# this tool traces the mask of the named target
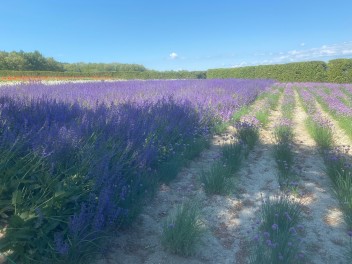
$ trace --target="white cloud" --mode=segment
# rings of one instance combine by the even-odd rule
[[[352,49],[348,49],[350,50],[342,50],[342,54],[347,55],[348,55],[352,54]]]
[[[273,63],[282,63],[300,61],[319,60],[323,59],[327,59],[327,60],[341,57],[345,57],[348,55],[352,55],[352,41],[348,41],[350,42],[346,42],[335,44],[327,45],[325,44],[318,48],[304,49],[305,48],[292,50],[285,52],[280,52],[275,54],[266,60],[265,63],[269,60]]]
[[[178,54],[174,52],[172,52],[169,56],[173,61],[175,59],[178,58]]]
[[[236,68],[240,67],[249,66],[249,64],[247,62],[243,61],[242,62],[231,66],[232,68]]]
[[[305,43],[303,42],[299,45],[303,47],[305,46]]]

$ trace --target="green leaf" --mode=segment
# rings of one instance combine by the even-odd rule
[[[22,203],[22,199],[21,192],[17,190],[18,191],[13,192],[12,197],[12,205],[14,205]]]

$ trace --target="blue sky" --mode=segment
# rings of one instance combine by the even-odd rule
[[[83,1],[79,0],[0,0],[0,51],[39,51],[44,55],[63,62],[114,62],[142,64],[148,68],[159,70],[203,70],[212,68],[267,64],[312,60],[326,60],[343,57],[352,59],[352,0],[319,1],[315,0],[302,0],[288,1],[280,0],[234,1],[180,0],[176,1],[158,0],[139,1],[133,0],[120,1],[116,0]]]

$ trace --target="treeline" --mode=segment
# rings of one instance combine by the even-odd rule
[[[142,65],[136,64],[109,63],[85,63],[81,62],[79,63],[63,63],[64,70],[70,72],[88,73],[97,72],[114,72],[131,71],[136,72],[134,71],[140,72],[148,70]]]
[[[352,59],[339,59],[331,60],[327,63],[322,61],[316,61],[269,65],[265,65],[220,69],[211,69],[207,71],[156,71],[146,69],[143,65],[135,64],[109,63],[62,63],[57,61],[52,58],[46,58],[39,51],[29,52],[10,52],[0,51],[0,77],[15,76],[29,76],[38,77],[42,76],[59,77],[83,77],[129,79],[178,79],[233,78],[250,79],[261,78],[272,79],[284,82],[322,82],[345,83],[352,83]]]
[[[22,77],[60,77],[105,78],[128,79],[206,79],[206,71],[156,71],[146,69],[143,65],[135,64],[109,63],[62,63],[57,61],[52,58],[46,58],[39,51],[29,52],[14,52],[0,52],[0,77]]]
[[[336,60],[331,60],[327,63],[320,61],[301,62],[284,64],[268,65],[264,65],[222,69],[211,69],[207,71],[207,78],[247,78],[245,79],[264,78],[273,79],[284,82],[322,82],[345,83],[352,83],[352,59],[334,59]]]
[[[0,51],[0,70],[26,71],[64,71],[63,64],[57,61],[52,58],[47,58],[37,51],[31,52],[25,52],[21,51],[16,53],[15,51],[11,52]]]
[[[0,77],[5,77],[9,76],[14,77],[71,77],[79,78],[77,77],[86,78],[100,78],[123,79],[206,79],[206,71],[166,71],[162,72],[150,70],[140,71],[132,71],[110,72],[69,72],[47,71],[18,71],[0,70]]]
[[[82,73],[105,72],[133,71],[138,71],[138,72],[147,70],[143,65],[133,64],[111,63],[65,63],[59,62],[50,57],[48,58],[44,57],[39,51],[29,52],[20,51],[18,52],[15,51],[11,52],[0,51],[0,70],[15,71],[44,71],[73,72]]]

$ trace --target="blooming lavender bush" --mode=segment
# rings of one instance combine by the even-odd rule
[[[332,146],[333,142],[332,131],[332,125],[331,121],[321,115],[321,113],[317,112],[316,113],[308,117],[306,121],[306,126],[307,124],[308,131],[313,138],[321,149],[328,149]]]
[[[344,218],[347,225],[350,230],[352,229],[352,161],[350,151],[350,146],[342,146],[340,147],[336,147],[325,152],[324,154],[325,162],[327,169],[327,173],[333,181],[334,185],[334,190],[337,197],[340,202],[341,208],[344,213]]]
[[[291,147],[293,143],[293,136],[292,121],[286,118],[281,118],[277,124],[275,124],[273,133],[276,141],[276,145],[274,147],[274,155],[278,168],[279,172],[278,174],[280,187],[288,187],[293,180],[294,182],[294,175],[292,171],[292,165],[294,161],[294,154]]]
[[[7,227],[5,237],[0,242],[0,252],[13,251],[9,259],[23,263],[44,262],[72,262],[82,261],[90,254],[107,246],[101,238],[123,226],[128,226],[139,213],[146,198],[154,192],[159,180],[170,180],[189,159],[195,156],[203,149],[217,122],[226,121],[238,109],[254,100],[272,82],[268,81],[225,80],[194,81],[149,81],[78,83],[66,83],[58,85],[31,84],[3,87],[0,91],[0,199],[2,203],[0,221]]]
[[[251,238],[251,252],[249,259],[249,263],[303,263],[304,261],[304,256],[302,251],[303,247],[301,235],[304,228],[300,223],[301,219],[301,206],[288,198],[280,196],[275,199],[269,199],[264,201],[260,212],[261,217],[252,225]]]
[[[260,124],[259,120],[255,117],[250,115],[245,115],[239,121],[235,123],[235,127],[236,127],[239,140],[248,146],[249,150],[252,150],[259,138],[259,128]]]

